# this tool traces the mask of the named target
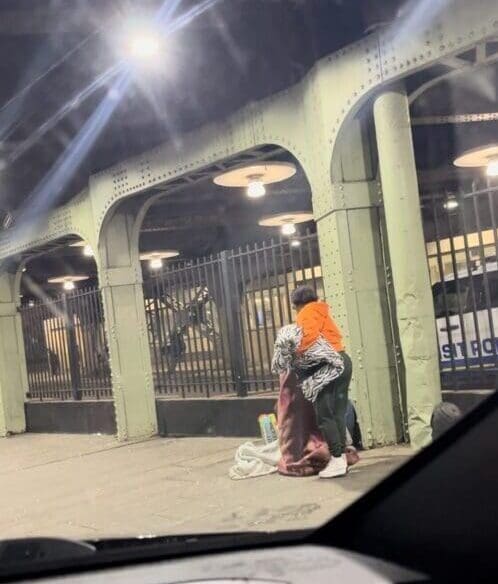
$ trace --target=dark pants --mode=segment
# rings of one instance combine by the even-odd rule
[[[320,391],[314,403],[315,412],[318,426],[324,438],[327,443],[332,456],[339,457],[345,452],[346,440],[346,426],[345,419],[348,402],[348,392],[352,374],[352,363],[350,357],[344,352],[340,354],[344,360],[344,370],[340,377],[334,380]]]

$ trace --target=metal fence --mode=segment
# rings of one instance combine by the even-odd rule
[[[498,369],[498,223],[498,187],[471,192],[442,197],[436,195],[423,201],[424,224],[426,232],[428,259],[434,300],[440,355],[440,363],[444,386],[453,388],[464,387],[493,387]]]
[[[161,396],[184,397],[192,396],[243,395],[277,389],[270,365],[274,340],[278,329],[294,320],[289,294],[298,284],[311,284],[322,298],[324,294],[317,235],[308,233],[302,237],[257,243],[188,262],[171,264],[144,280],[144,297],[156,393]],[[498,364],[498,187],[448,196],[435,195],[423,200],[422,208],[427,246],[427,254],[433,292],[443,385],[450,388],[494,386]],[[94,288],[74,292],[21,307],[21,314],[28,374],[29,399],[89,399],[113,397],[100,291]]]
[[[58,297],[22,306],[20,310],[22,323],[28,378],[28,399],[91,399],[108,398],[112,396],[110,371],[103,322],[103,311],[100,290],[89,288],[62,295]]]
[[[323,296],[323,286],[316,234],[308,234],[299,238],[259,243],[189,262],[172,265],[144,281],[144,296],[156,391],[159,395],[182,396],[242,395],[275,389],[275,379],[269,371],[274,340],[278,328],[293,321],[290,293],[295,286],[305,283],[310,284]]]

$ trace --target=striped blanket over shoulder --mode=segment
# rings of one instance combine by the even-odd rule
[[[317,396],[322,389],[343,373],[344,365],[342,357],[323,337],[319,337],[317,341],[302,353],[297,351],[302,339],[302,331],[296,324],[283,326],[279,331],[275,342],[272,363],[272,370],[276,375],[292,369],[296,372],[300,380],[303,393],[307,400],[314,402]]]

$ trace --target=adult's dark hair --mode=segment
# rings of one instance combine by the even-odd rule
[[[298,287],[292,292],[291,297],[292,304],[295,306],[303,306],[311,302],[314,302],[318,300],[318,297],[314,289],[311,286],[303,285]]]

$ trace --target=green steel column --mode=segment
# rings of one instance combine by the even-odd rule
[[[18,310],[18,296],[16,292],[16,275],[6,272],[0,274],[0,436],[3,437],[13,433],[23,433],[26,428],[24,405],[27,382],[26,366],[21,322]]]
[[[367,111],[362,120],[349,120],[342,130],[335,147],[332,162],[332,184],[330,173],[322,174],[322,180],[312,180],[313,206],[318,230],[322,269],[327,300],[344,334],[346,347],[353,360],[353,375],[351,395],[357,409],[365,445],[372,447],[395,443],[403,439],[401,412],[387,297],[381,240],[379,209],[380,195],[369,138],[372,133],[373,120]]]
[[[411,130],[408,100],[405,89],[399,86],[384,92],[375,99],[374,115],[390,257],[392,271],[397,319],[406,380],[406,399],[410,440],[413,446],[422,447],[431,441],[430,421],[434,406],[441,401],[438,354],[434,312],[422,225],[417,177]]]
[[[134,217],[126,213],[116,213],[104,227],[99,246],[99,254],[97,260],[99,267],[99,281],[103,297],[106,333],[109,350],[118,438],[123,441],[151,436],[157,433],[157,422],[154,389],[143,293],[141,268],[138,256],[138,245],[134,244],[133,229]]]

